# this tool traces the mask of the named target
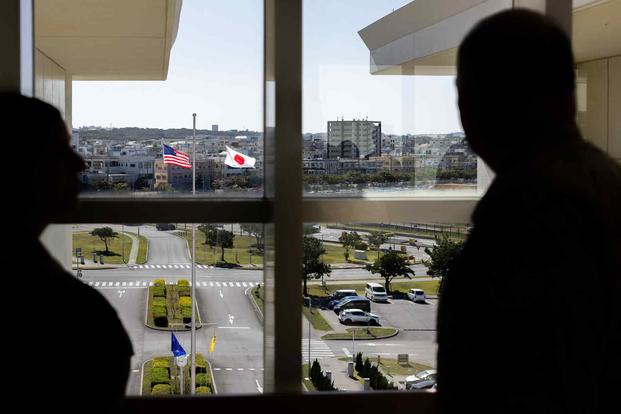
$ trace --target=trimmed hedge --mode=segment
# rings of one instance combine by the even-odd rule
[[[170,384],[170,370],[167,368],[156,367],[151,369],[151,385],[154,386],[158,384]]]
[[[160,357],[158,358],[154,358],[153,360],[152,367],[155,368],[170,368],[169,358],[165,357]]]
[[[170,385],[166,384],[158,384],[153,387],[153,388],[151,392],[151,395],[170,395],[172,394],[172,390]]]
[[[182,279],[177,282],[177,286],[189,286],[189,281],[184,279]]]
[[[155,279],[153,282],[154,286],[158,286],[162,287],[166,285],[166,283],[164,279]]]
[[[166,294],[165,287],[163,286],[153,286],[152,288],[153,296],[154,298],[159,297],[161,297],[165,298]]]
[[[196,393],[199,394],[211,394],[211,388],[207,386],[201,386],[196,388]]]
[[[178,286],[177,289],[178,295],[181,297],[190,297],[191,295],[191,288],[188,286]]]
[[[152,305],[154,308],[157,307],[165,307],[167,306],[167,302],[166,298],[162,297],[153,297],[152,301]]]
[[[179,300],[179,305],[182,307],[191,307],[192,303],[192,301],[190,297],[180,297]]]
[[[210,385],[208,382],[208,378],[207,374],[203,373],[196,375],[196,386],[206,386]]]

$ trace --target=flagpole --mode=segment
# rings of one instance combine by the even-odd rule
[[[196,310],[196,263],[195,259],[196,255],[195,232],[195,223],[192,221],[192,273],[191,277],[192,301],[191,330],[191,382],[191,395],[195,395],[196,391]],[[193,113],[193,138],[192,161],[192,195],[195,196],[196,190],[196,118],[196,113]]]

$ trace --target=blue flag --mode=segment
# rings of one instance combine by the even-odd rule
[[[173,332],[171,332],[171,351],[175,357],[186,355],[186,352],[180,344],[177,339]]]

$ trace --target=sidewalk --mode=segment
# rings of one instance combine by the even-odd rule
[[[339,360],[336,358],[327,358],[319,360],[323,372],[330,371],[332,372],[332,378],[335,387],[342,391],[362,391],[364,387],[363,384],[356,380],[349,377],[347,373],[347,368],[348,362]]]

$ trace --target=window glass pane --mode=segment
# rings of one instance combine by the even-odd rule
[[[463,5],[446,5],[446,14],[440,16],[430,2],[359,0],[339,1],[304,1],[303,76],[303,156],[304,188],[306,196],[354,196],[396,197],[412,195],[473,195],[477,193],[477,159],[466,143],[459,118],[455,82],[455,49],[461,37],[454,34],[463,32],[490,11],[466,10]],[[499,2],[498,9],[504,8],[506,2]],[[476,18],[461,16],[465,11]],[[435,35],[428,27],[435,26]]]
[[[117,197],[173,197],[191,195],[193,186],[192,163],[196,174],[195,186],[198,197],[262,197],[263,184],[263,3],[250,0],[238,0],[227,2],[207,2],[196,0],[157,2],[138,0],[93,3],[71,2],[67,12],[52,1],[36,0],[36,95],[55,104],[64,114],[72,131],[72,146],[84,159],[87,168],[80,174],[83,197],[112,196]],[[196,146],[194,150],[193,113],[196,113]]]
[[[171,331],[188,354],[191,350],[191,298],[192,238],[191,223],[128,223],[126,224],[85,224],[66,226],[71,236],[72,272],[81,280],[101,293],[114,308],[130,337],[134,352],[126,395],[152,395],[157,392],[178,394],[180,381],[171,353]],[[196,337],[197,363],[197,387],[205,385],[210,388],[197,388],[197,392],[216,392],[220,394],[250,394],[262,392],[263,380],[263,329],[262,320],[263,274],[263,226],[259,224],[215,224],[196,226],[196,295],[198,315]],[[186,367],[186,387],[185,394],[189,394],[189,372]],[[215,344],[210,351],[215,336]]]
[[[431,275],[440,275],[442,270],[434,260],[435,246],[448,240],[458,245],[465,240],[470,226],[460,224],[408,223],[309,223],[304,226],[304,253],[303,290],[310,299],[303,302],[303,379],[306,390],[320,390],[331,382],[321,379],[317,372],[322,371],[324,376],[331,376],[332,385],[341,390],[356,391],[365,390],[363,378],[372,375],[364,367],[364,361],[368,358],[371,365],[378,367],[388,381],[385,385],[372,384],[370,389],[381,389],[390,384],[400,390],[431,387],[434,383],[412,386],[416,374],[436,367],[436,315],[441,278]],[[409,277],[388,275],[389,285],[386,293],[386,280],[379,272],[398,265],[410,270]],[[309,360],[320,364],[310,374],[307,370]],[[426,297],[414,296],[411,289],[420,289]],[[355,364],[357,353],[362,353],[362,366]],[[346,290],[357,295],[340,300]],[[353,372],[347,365],[354,361]]]

